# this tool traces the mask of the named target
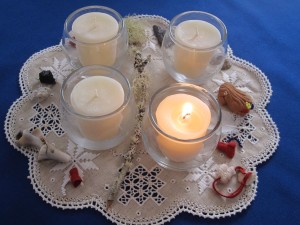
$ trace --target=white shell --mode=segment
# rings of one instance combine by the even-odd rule
[[[68,162],[71,160],[71,156],[59,150],[54,146],[47,143],[44,136],[39,128],[35,128],[31,133],[27,130],[20,131],[16,138],[16,142],[18,145],[26,147],[27,146],[35,146],[39,148],[38,159],[38,161],[47,159],[51,159],[60,162]]]
[[[70,161],[71,160],[71,156],[66,153],[63,152],[59,150],[52,145],[46,144],[44,144],[40,149],[38,155],[38,161],[49,159],[55,160],[56,161],[65,163]]]
[[[224,184],[228,183],[231,179],[233,175],[234,176],[236,174],[235,167],[231,166],[232,167],[228,167],[226,164],[223,164],[219,165],[219,166],[216,171],[216,178],[220,178],[220,182]]]
[[[44,144],[41,139],[40,137],[41,133],[40,129],[37,128],[33,130],[31,134],[28,130],[26,130],[20,131],[17,136],[16,139],[16,143],[17,145],[26,147],[27,146],[35,146],[39,148]]]
[[[45,100],[49,97],[51,90],[49,87],[39,87],[38,89],[33,91],[30,95],[30,97],[29,95],[31,101],[35,101],[39,103]]]

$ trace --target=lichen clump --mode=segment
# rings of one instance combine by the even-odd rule
[[[125,23],[128,33],[129,41],[129,45],[140,46],[146,41],[146,34],[145,32],[146,22],[145,22],[141,20],[137,18],[139,17],[129,16],[125,18]]]

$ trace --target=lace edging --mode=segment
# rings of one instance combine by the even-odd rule
[[[239,66],[249,70],[254,73],[260,84],[263,87],[264,93],[261,98],[258,102],[258,105],[256,105],[254,110],[258,113],[263,120],[265,124],[268,128],[268,131],[272,133],[273,140],[270,140],[268,144],[264,150],[261,154],[242,160],[246,166],[256,166],[264,162],[270,158],[276,150],[279,145],[280,138],[280,134],[277,126],[266,109],[265,108],[270,101],[273,92],[271,84],[267,77],[261,70],[251,63],[245,60],[240,58],[233,55],[233,51],[229,46],[228,54],[231,59],[234,63]]]
[[[14,132],[10,130],[11,124],[11,123],[15,124],[15,120],[11,120],[12,115],[13,114],[9,112],[19,112],[17,111],[21,109],[16,108],[18,107],[20,108],[28,101],[29,97],[30,96],[24,95],[23,95],[15,101],[13,103],[10,107],[7,114],[6,115],[4,124],[4,128],[5,136],[7,140],[13,148],[20,152],[29,158],[30,157],[35,153],[35,148],[33,147],[27,147],[27,148],[20,146],[16,145],[16,143],[12,141],[15,140],[15,135],[18,133],[11,134]]]

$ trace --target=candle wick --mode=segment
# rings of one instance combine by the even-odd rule
[[[95,89],[95,95],[87,102],[88,104],[92,103],[95,98],[99,98],[100,96],[97,89]]]
[[[93,20],[90,27],[89,25],[88,28],[87,32],[89,32],[97,28],[96,23],[96,18],[97,17],[93,16]]]
[[[97,89],[95,89],[96,97],[99,97],[99,94]]]
[[[191,113],[187,113],[183,116],[183,120],[188,119],[191,115]]]
[[[194,36],[189,39],[189,41],[192,41],[196,39],[200,36],[200,32],[199,31],[198,26],[196,26],[196,32]]]
[[[199,27],[197,25],[196,30],[196,36],[200,36]]]
[[[96,26],[96,18],[94,14],[93,21],[94,29]]]

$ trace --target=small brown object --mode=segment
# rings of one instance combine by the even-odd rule
[[[224,106],[227,105],[230,111],[239,115],[243,116],[249,112],[249,110],[253,108],[252,99],[250,96],[239,90],[234,86],[230,83],[225,83],[220,86],[218,94],[218,100],[220,104]]]
[[[166,32],[167,31],[163,29],[159,26],[155,25],[153,27],[153,32],[155,36],[157,39],[158,43],[161,48],[162,44],[162,43],[164,36]]]
[[[226,58],[221,69],[222,70],[227,70],[231,68],[231,64],[229,60],[227,59]]]

